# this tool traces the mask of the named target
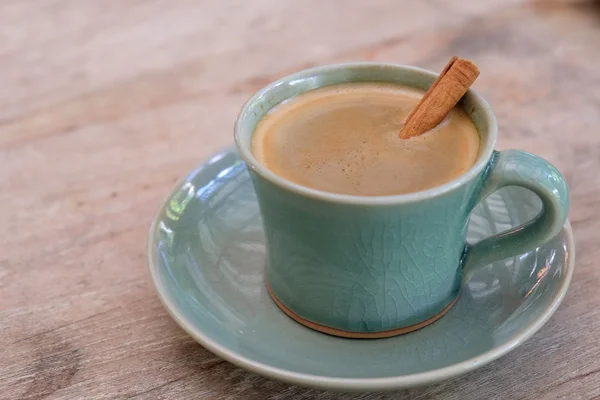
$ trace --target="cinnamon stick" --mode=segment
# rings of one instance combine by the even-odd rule
[[[440,74],[438,78],[431,86],[423,97],[404,121],[404,126],[400,133],[400,138],[404,139],[417,136],[437,126],[444,118],[447,114],[459,101],[479,75],[479,69],[470,61],[453,56]]]

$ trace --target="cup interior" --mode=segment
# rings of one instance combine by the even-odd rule
[[[471,118],[479,132],[481,140],[478,159],[471,169],[455,180],[434,188],[415,193],[390,196],[356,196],[335,194],[301,186],[277,176],[258,163],[251,152],[251,137],[258,122],[272,109],[280,103],[311,90],[330,85],[358,82],[382,82],[400,84],[426,91],[439,75],[429,71],[415,67],[391,64],[365,63],[352,63],[329,65],[308,69],[282,78],[261,89],[247,101],[239,115],[235,125],[235,141],[241,156],[255,172],[275,183],[311,196],[330,197],[340,200],[371,202],[375,199],[397,200],[426,195],[448,190],[472,178],[485,167],[492,155],[497,133],[496,120],[490,107],[485,100],[470,88],[458,104]]]

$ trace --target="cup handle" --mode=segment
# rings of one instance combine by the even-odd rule
[[[463,283],[467,282],[475,270],[492,262],[526,252],[548,241],[559,233],[566,220],[569,208],[569,192],[564,178],[556,168],[542,158],[527,152],[516,150],[508,150],[500,152],[495,151],[488,169],[488,173],[479,201],[483,200],[490,194],[503,187],[510,186],[518,186],[526,188],[534,192],[541,199],[543,206],[542,211],[533,219],[519,226],[484,239],[472,245],[468,245],[463,260]]]

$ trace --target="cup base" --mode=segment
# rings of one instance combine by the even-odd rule
[[[385,331],[373,332],[355,332],[338,329],[316,323],[299,316],[292,311],[277,298],[271,288],[268,282],[266,282],[267,291],[277,306],[289,317],[295,321],[311,329],[330,335],[340,337],[358,339],[373,339],[386,338],[404,334],[420,329],[436,321],[446,314],[455,304],[458,300],[458,296],[453,300],[441,311],[437,314],[419,323],[408,326]]]

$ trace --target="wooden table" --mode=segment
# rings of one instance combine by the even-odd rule
[[[111,0],[5,0],[0,3],[0,339],[0,399],[286,399],[371,399],[386,398],[439,399],[498,398],[589,399],[600,395],[600,241],[600,5],[535,4],[517,0],[405,0],[287,1]],[[385,394],[338,394],[291,386],[256,376],[225,362],[195,343],[167,316],[151,286],[146,267],[145,240],[151,217],[176,179],[217,150],[232,143],[232,124],[241,105],[257,88],[287,73],[317,64],[354,60],[371,60],[413,64],[438,71],[454,53],[475,60],[483,72],[475,86],[495,108],[500,126],[499,148],[515,147],[535,152],[553,162],[566,176],[572,192],[571,218],[577,241],[577,269],[567,298],[550,322],[523,346],[499,360],[464,377],[422,389]]]

